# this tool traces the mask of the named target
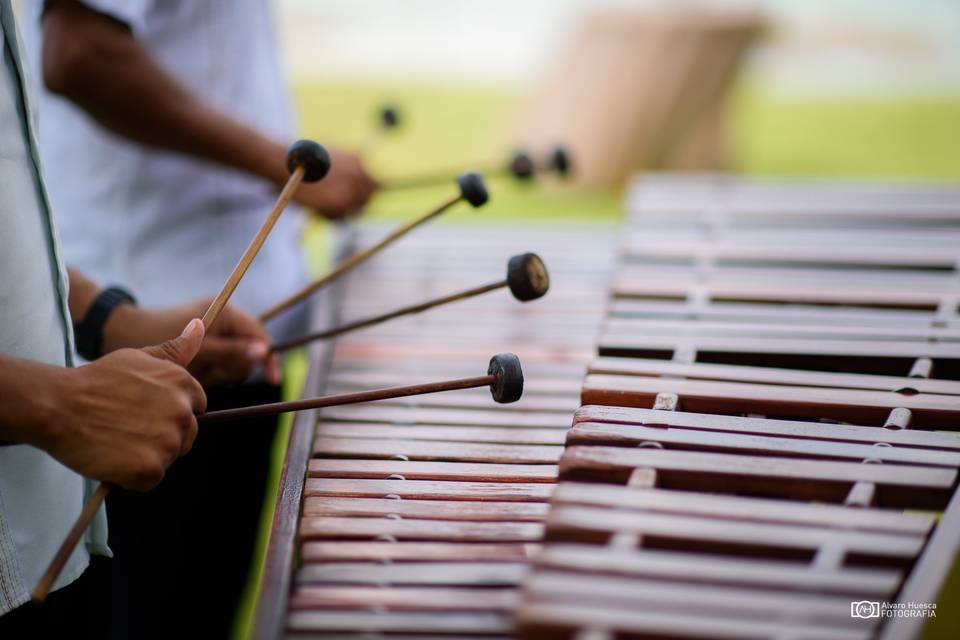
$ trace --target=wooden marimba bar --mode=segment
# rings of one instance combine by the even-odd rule
[[[517,618],[524,636],[594,640],[622,638],[916,638],[927,624],[951,624],[921,616],[874,615],[879,607],[921,608],[935,602],[960,545],[960,498],[957,494],[960,437],[960,189],[907,186],[752,182],[724,177],[661,177],[640,180],[630,192],[631,213],[595,361],[591,363],[559,466],[560,481],[551,498],[544,545],[525,584]]]
[[[594,349],[613,262],[613,229],[574,225],[505,226],[452,223],[422,229],[347,276],[322,305],[340,317],[327,320],[332,325],[500,278],[507,257],[528,251],[539,253],[550,271],[552,286],[545,298],[523,305],[504,290],[357,332],[311,348],[311,371],[305,395],[342,392],[451,376],[476,375],[492,353],[513,350],[522,360],[526,380],[524,398],[511,405],[495,405],[483,389],[328,409],[297,417],[288,452],[257,614],[256,637],[444,638],[512,636],[514,627],[512,611],[531,556],[538,548],[570,416],[577,408],[581,382]],[[363,229],[355,244],[362,248],[384,234],[382,229]]]

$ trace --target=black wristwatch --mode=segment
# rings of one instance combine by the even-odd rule
[[[136,299],[126,290],[117,286],[110,286],[101,291],[91,305],[82,320],[74,325],[75,342],[77,352],[84,358],[88,360],[94,360],[100,357],[103,339],[103,327],[108,317],[119,304],[126,303],[136,305]]]

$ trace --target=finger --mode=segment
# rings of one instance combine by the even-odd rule
[[[154,357],[175,363],[184,367],[193,359],[199,350],[204,338],[204,325],[200,319],[193,319],[187,325],[180,336],[157,345],[144,348],[145,352]]]
[[[182,377],[178,384],[182,390],[186,393],[190,404],[191,410],[194,415],[200,414],[206,412],[207,402],[207,398],[204,390],[200,382],[187,372]]]
[[[197,435],[198,429],[198,424],[196,418],[192,418],[184,431],[180,454],[181,457],[191,450]]]
[[[271,337],[263,324],[253,315],[229,304],[219,318],[222,322],[220,326],[213,326],[208,332],[208,337],[216,336],[232,336],[254,338],[268,343]]]
[[[211,368],[217,370],[218,380],[223,375],[222,382],[241,382],[249,377],[257,365],[265,361],[269,353],[269,347],[267,342],[259,339],[235,338],[212,338],[207,339],[202,350],[202,358]]]
[[[269,355],[264,366],[264,375],[269,384],[276,386],[280,386],[282,379],[282,373],[279,355],[274,353]]]

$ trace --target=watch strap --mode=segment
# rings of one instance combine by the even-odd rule
[[[101,356],[101,351],[103,339],[103,328],[108,317],[117,306],[123,303],[137,304],[132,294],[119,286],[111,286],[102,290],[97,296],[81,321],[74,325],[75,340],[77,352],[84,358],[88,360],[94,360]]]

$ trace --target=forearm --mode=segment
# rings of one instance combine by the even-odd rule
[[[85,315],[101,290],[100,286],[73,268],[68,267],[69,291],[68,306],[73,323],[79,322]]]
[[[72,101],[111,131],[145,145],[182,152],[233,167],[280,184],[286,177],[284,145],[270,139],[200,100],[155,62],[150,54],[136,39],[126,26],[92,10],[73,0],[60,0],[50,4],[44,16],[43,77],[48,88]]]
[[[46,449],[55,425],[55,399],[58,395],[59,377],[63,372],[62,368],[0,354],[0,443],[28,444]]]
[[[107,317],[102,330],[103,340],[101,346],[101,356],[118,349],[130,347],[137,348],[160,342],[176,336],[180,327],[175,327],[164,333],[151,330],[151,317],[162,313],[143,310],[130,303],[123,302],[115,307]],[[70,291],[68,303],[72,321],[77,324],[85,317],[102,288],[75,269],[68,268]]]

